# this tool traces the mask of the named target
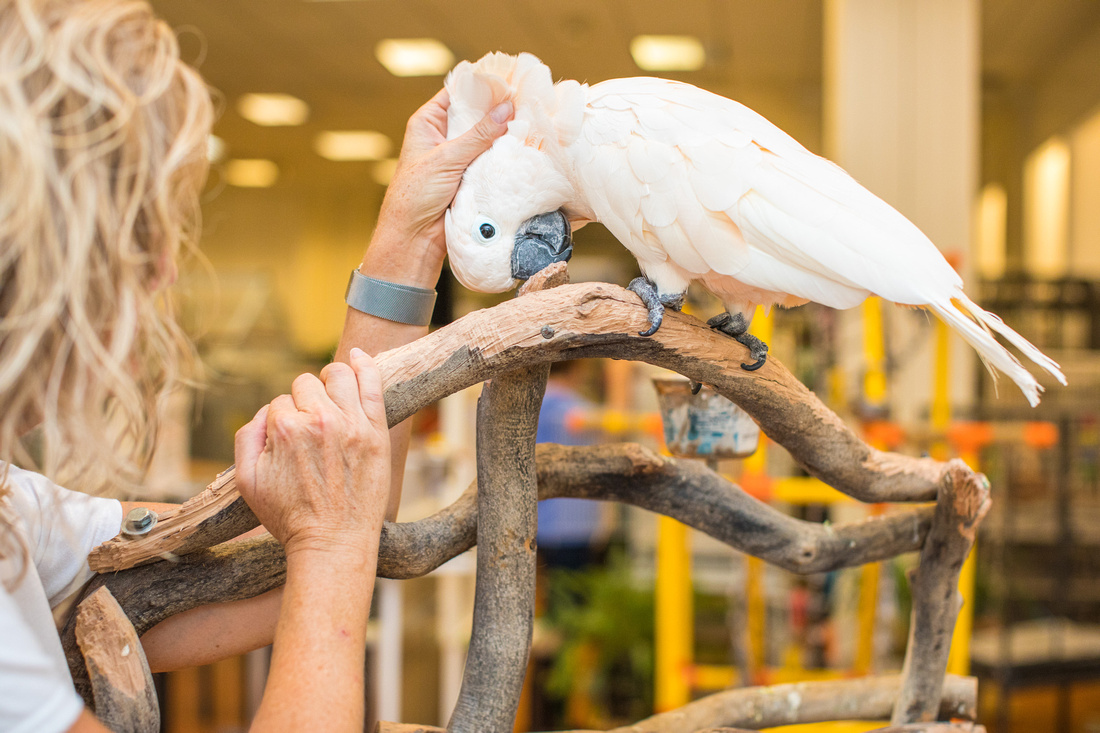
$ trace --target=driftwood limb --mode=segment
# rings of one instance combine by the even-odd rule
[[[478,401],[476,434],[477,486],[477,567],[472,631],[461,688],[447,729],[455,733],[511,733],[529,659],[534,620],[538,494],[535,451],[538,420],[549,374],[549,364],[539,364],[493,378],[483,389]],[[525,282],[517,295],[525,295],[569,282],[565,263],[558,263]]]
[[[518,368],[576,358],[605,357],[643,361],[670,369],[709,385],[747,411],[770,438],[782,445],[812,475],[854,498],[867,502],[933,501],[945,466],[932,460],[882,452],[868,446],[773,356],[756,372],[741,370],[745,347],[690,316],[670,311],[659,331],[650,338],[637,335],[648,324],[646,311],[635,294],[614,285],[598,284],[567,285],[529,294],[468,315],[412,343],[381,354],[376,360],[382,373],[389,425],[400,423],[426,405],[473,384]],[[97,572],[122,569],[161,558],[165,553],[182,554],[183,548],[167,535],[177,522],[196,528],[211,514],[242,516],[222,517],[212,526],[202,525],[186,547],[209,546],[228,539],[227,529],[239,532],[255,526],[255,519],[242,503],[217,504],[201,495],[177,516],[164,518],[165,528],[141,539],[117,538],[94,550],[88,561]],[[232,476],[232,468],[222,476],[227,483]],[[198,539],[204,531],[210,534],[205,541]],[[227,496],[236,494],[226,483]]]
[[[542,443],[536,447],[539,499],[566,497],[618,501],[671,516],[736,548],[796,573],[817,573],[876,561],[919,550],[931,524],[934,507],[923,507],[851,524],[826,526],[792,518],[755,499],[701,463],[664,457],[635,443],[577,448]],[[285,577],[284,555],[277,541],[269,535],[230,543],[183,556],[172,562],[161,562],[95,578],[87,593],[105,585],[113,592],[140,635],[168,617],[197,606],[252,597],[283,584]],[[477,544],[477,487],[471,486],[458,500],[436,514],[414,523],[386,523],[381,534],[378,577],[405,579],[422,576]],[[77,689],[90,696],[71,620],[61,634]]]
[[[921,548],[935,508],[925,507],[850,524],[826,526],[793,518],[761,502],[699,462],[665,457],[634,443],[576,448],[542,443],[536,449],[540,499],[567,497],[621,502],[673,517],[737,549],[799,574],[819,573],[889,558]],[[404,579],[423,576],[476,544],[477,512],[477,489],[473,485],[451,505],[432,516],[416,522],[384,525],[378,571],[381,577]]]
[[[285,558],[282,548],[274,538],[268,535],[224,544],[184,556],[173,562],[161,562],[118,573],[98,575],[84,592],[85,598],[105,586],[109,588],[140,636],[158,623],[174,615],[198,606],[251,598],[285,583]],[[75,636],[75,614],[68,620],[61,633],[62,643],[76,689],[91,707],[93,698],[87,673]]]
[[[769,727],[850,719],[869,720],[888,719],[901,685],[901,676],[890,675],[847,680],[811,682],[733,689],[709,695],[676,710],[654,716],[633,725],[613,729],[610,733],[727,733],[732,730],[756,730]],[[950,675],[945,680],[943,701],[940,712],[943,718],[973,720],[977,713],[977,682],[975,678]],[[427,726],[380,722],[375,733],[442,733],[443,729]],[[980,727],[968,728],[964,722],[959,728],[928,729],[927,733],[981,733]],[[572,731],[562,733],[596,733],[592,731]]]
[[[159,559],[168,559],[212,546],[233,538],[258,526],[259,522],[236,489],[235,468],[231,467],[217,476],[205,490],[178,507],[161,513],[156,524],[148,534],[136,538],[121,534],[96,548],[89,556],[89,564],[92,570],[99,572],[127,568]]]
[[[448,728],[452,733],[507,733],[512,731],[528,660],[534,622],[538,488],[535,466],[535,440],[539,414],[550,366],[541,365],[493,378],[479,398],[477,424],[478,508],[477,529],[478,553],[472,633],[461,688]]]
[[[894,726],[871,731],[867,733],[985,733],[985,727],[971,722],[936,722]]]
[[[87,666],[96,717],[114,733],[154,733],[160,729],[160,716],[158,702],[150,670],[137,634],[125,614],[108,589],[102,588],[80,603],[76,613],[75,637]]]
[[[701,729],[717,727],[740,727],[754,730],[777,726],[851,719],[867,720],[888,719],[901,686],[901,676],[892,675],[839,681],[808,682],[727,690],[704,697],[675,710],[650,717],[633,725],[617,728],[611,733],[693,733]],[[942,704],[939,711],[942,718],[975,719],[977,706],[977,682],[974,678],[951,676],[945,679]]]
[[[958,589],[958,579],[963,564],[973,545],[979,523],[989,509],[991,501],[988,480],[959,460],[953,460],[948,464],[948,474],[941,484],[932,526],[920,554],[920,561],[912,582],[913,611],[903,671],[904,682],[891,722],[896,725],[936,721],[942,685],[955,623],[963,601]]]
[[[875,729],[867,733],[985,733],[984,726],[969,722],[937,722],[930,723],[906,725]],[[747,729],[737,728],[721,727],[703,729],[695,733],[753,733]],[[425,731],[429,729],[418,728],[417,730]]]

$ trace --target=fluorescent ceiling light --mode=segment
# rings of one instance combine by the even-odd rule
[[[630,51],[637,66],[646,71],[696,71],[705,65],[705,52],[702,41],[692,36],[653,35],[640,35],[631,40]]]
[[[445,74],[455,63],[454,55],[448,47],[438,40],[430,38],[416,38],[412,39],[385,39],[379,42],[375,49],[376,58],[390,73],[399,77],[432,76]]]
[[[377,131],[326,131],[317,135],[314,141],[314,149],[321,156],[333,161],[349,161],[382,160],[390,154],[393,144],[389,137]]]
[[[225,156],[227,152],[227,145],[223,139],[215,135],[209,134],[207,142],[207,158],[209,162],[214,163],[221,161]]]
[[[279,171],[278,167],[273,161],[264,159],[231,159],[226,164],[224,170],[225,180],[231,185],[240,187],[257,188],[263,188],[273,186],[278,179]]]
[[[390,158],[377,162],[374,167],[371,174],[374,181],[380,185],[384,186],[388,186],[392,179],[398,162],[396,158]]]
[[[257,125],[266,126],[295,126],[303,124],[309,117],[309,107],[304,101],[288,94],[263,94],[253,93],[244,95],[237,100],[237,109],[241,116]]]

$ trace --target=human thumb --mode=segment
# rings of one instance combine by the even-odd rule
[[[482,153],[488,150],[496,139],[507,130],[507,122],[512,118],[514,111],[513,104],[509,99],[496,106],[470,130],[446,144],[449,161],[463,169]]]
[[[265,405],[258,412],[252,420],[237,431],[235,438],[235,462],[238,487],[243,485],[247,493],[256,486],[257,463],[266,446],[267,432],[267,417],[269,406]]]

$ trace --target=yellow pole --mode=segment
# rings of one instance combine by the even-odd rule
[[[691,563],[688,527],[666,516],[658,516],[655,618],[655,708],[658,713],[681,707],[689,701],[691,692],[688,675],[693,656],[693,625]]]
[[[746,556],[746,626],[750,684],[753,677],[759,677],[766,665],[766,629],[767,607],[764,586],[764,562],[758,558]],[[743,470],[745,474],[757,476],[767,474],[767,438],[762,435],[759,446],[755,452],[743,461]],[[771,315],[759,306],[753,318],[752,333],[766,343],[771,343],[773,334],[773,323]]]
[[[932,397],[930,408],[930,419],[933,432],[936,437],[930,452],[933,458],[946,461],[950,456],[946,438],[951,419],[950,388],[950,362],[951,356],[950,331],[946,323],[936,318],[935,327]],[[976,464],[970,464],[973,469],[977,470]]]
[[[887,388],[885,368],[885,345],[883,325],[882,300],[877,297],[870,297],[862,305],[863,345],[865,368],[863,383],[863,397],[866,407],[878,411],[885,407]],[[869,563],[860,568],[860,591],[857,613],[858,631],[853,670],[859,674],[869,674],[872,670],[874,654],[874,630],[876,622],[881,570],[881,563]],[[880,449],[885,446],[873,446]]]
[[[870,297],[862,305],[863,325],[863,339],[865,366],[864,381],[864,399],[869,408],[881,408],[885,405],[887,387],[885,369],[885,348],[883,326],[882,301],[877,297]]]

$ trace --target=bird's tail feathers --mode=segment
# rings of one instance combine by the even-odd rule
[[[1067,383],[1059,365],[1007,325],[997,316],[980,308],[960,291],[951,298],[929,304],[930,308],[975,349],[995,380],[999,371],[1017,384],[1033,407],[1039,403],[1039,395],[1044,389],[1018,359],[996,340],[994,333],[1001,335],[1033,362],[1052,375],[1063,385]]]

